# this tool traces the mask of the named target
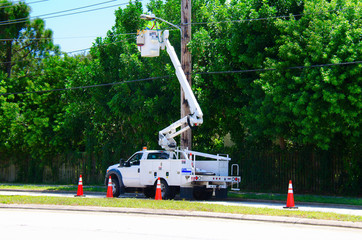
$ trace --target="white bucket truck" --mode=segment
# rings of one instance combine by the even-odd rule
[[[227,156],[215,155],[176,148],[176,142],[174,138],[189,129],[203,124],[203,114],[187,80],[176,54],[168,39],[169,33],[167,30],[163,32],[156,30],[143,30],[138,33],[137,40],[137,44],[142,56],[147,57],[155,57],[159,56],[159,49],[166,49],[176,70],[176,75],[185,94],[185,98],[188,102],[191,114],[177,121],[159,132],[159,145],[165,150],[149,150],[145,149],[135,153],[126,161],[122,161],[118,164],[111,166],[107,169],[106,179],[105,183],[107,184],[110,175],[112,179],[113,189],[113,195],[117,197],[121,194],[129,190],[142,190],[146,197],[154,198],[157,179],[161,179],[162,199],[173,199],[178,192],[181,199],[190,199],[205,200],[209,199],[214,195],[218,198],[226,198],[228,185],[233,189],[237,189],[240,180],[239,173],[239,168],[237,164],[233,164],[231,169],[237,176],[229,176],[229,162],[231,159]],[[185,128],[180,127],[187,123]]]

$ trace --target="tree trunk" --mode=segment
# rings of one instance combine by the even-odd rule
[[[7,76],[9,79],[11,76],[12,60],[12,44],[13,40],[9,40],[8,42],[7,40],[6,52],[7,50],[6,55],[6,62],[5,64]]]

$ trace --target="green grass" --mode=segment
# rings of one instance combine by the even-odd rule
[[[362,206],[362,198],[342,197],[325,196],[305,195],[294,194],[294,198],[296,203],[301,202],[318,203],[339,204]],[[77,185],[50,185],[18,184],[0,184],[0,189],[17,190],[26,190],[49,191],[61,191],[76,192],[78,187]],[[287,194],[280,194],[258,193],[249,193],[233,192],[229,192],[228,195],[229,198],[236,198],[246,200],[248,199],[253,200],[263,200],[286,201],[287,197]],[[106,192],[106,186],[83,186],[84,192]]]
[[[214,212],[253,215],[260,215],[279,216],[315,219],[334,220],[345,221],[362,222],[362,217],[358,216],[342,214],[318,212],[311,212],[295,210],[289,210],[247,207],[239,206],[225,206],[221,205],[200,203],[185,201],[164,200],[160,201],[141,199],[99,198],[70,198],[64,197],[34,196],[0,196],[0,203],[5,204],[36,204],[59,205],[86,206],[111,207],[134,208],[159,209],[194,211]]]
[[[325,196],[309,195],[302,195],[294,194],[294,198],[295,202],[321,203],[332,204],[340,204],[351,205],[362,206],[362,198],[342,197]],[[245,199],[258,200],[265,200],[282,201],[286,201],[287,197],[287,194],[279,194],[257,193],[245,193],[233,192],[229,192],[228,196],[231,198]]]
[[[0,189],[11,190],[28,190],[33,191],[31,190],[42,191],[63,191],[76,192],[78,187],[77,185],[48,185],[20,184],[0,184]],[[106,191],[106,187],[104,186],[83,186],[84,191],[95,192],[102,192]]]

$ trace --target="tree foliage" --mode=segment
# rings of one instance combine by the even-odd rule
[[[288,20],[278,20],[275,25],[280,32],[274,47],[268,50],[271,54],[265,61],[265,68],[278,69],[274,71],[269,71],[261,74],[261,78],[254,83],[262,88],[265,94],[260,103],[255,105],[260,109],[251,117],[256,120],[260,133],[272,137],[281,136],[295,143],[315,145],[323,149],[333,148],[341,144],[352,147],[360,144],[361,136],[361,108],[361,86],[362,82],[361,73],[361,64],[338,64],[358,62],[362,59],[362,49],[361,38],[362,34],[361,5],[360,1],[329,1],[306,1],[303,14],[298,20],[292,17]]]
[[[239,159],[250,146],[258,146],[268,150],[279,140],[280,147],[317,149],[342,154],[347,153],[348,165],[347,171],[355,183],[361,178],[360,162],[352,157],[361,147],[361,68],[362,52],[361,3],[357,0],[230,0],[194,0],[192,10],[192,39],[189,46],[192,53],[193,69],[193,89],[204,113],[204,123],[194,134],[194,149],[209,152],[232,152],[234,158]],[[46,29],[43,19],[28,20],[30,8],[23,3],[0,2],[9,6],[0,9],[0,19],[4,21],[23,17],[25,21],[20,24],[0,25],[0,54],[2,65],[0,73],[0,152],[4,156],[30,160],[42,167],[51,165],[53,159],[64,159],[73,154],[77,165],[82,157],[87,156],[94,166],[104,171],[106,166],[144,146],[157,149],[158,131],[180,118],[180,88],[169,57],[164,50],[158,58],[142,58],[136,46],[135,33],[147,23],[138,17],[143,13],[150,12],[176,25],[180,24],[180,1],[151,0],[145,10],[140,1],[130,2],[128,6],[115,12],[116,21],[105,37],[95,39],[89,54],[77,56],[59,55],[59,48],[52,43],[52,30]],[[162,29],[170,29],[170,40],[176,51],[180,53],[180,33],[166,24],[160,24]],[[229,135],[234,143],[233,148],[225,148],[224,137]],[[83,86],[88,87],[74,90],[34,93],[53,89],[76,88]],[[28,93],[5,95],[13,92],[32,92]]]

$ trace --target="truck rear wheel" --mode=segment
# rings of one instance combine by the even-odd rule
[[[161,193],[162,199],[166,199],[164,200],[170,199],[174,199],[176,194],[174,187],[170,187],[167,182],[166,180],[162,179],[160,180],[161,186]],[[148,188],[144,189],[144,193],[146,197],[154,198],[155,196],[157,184],[157,181],[156,181],[154,186],[153,187],[153,193],[150,188]]]
[[[169,186],[167,182],[163,179],[161,179],[161,187],[162,199],[174,199],[175,195],[175,192],[173,188]]]

